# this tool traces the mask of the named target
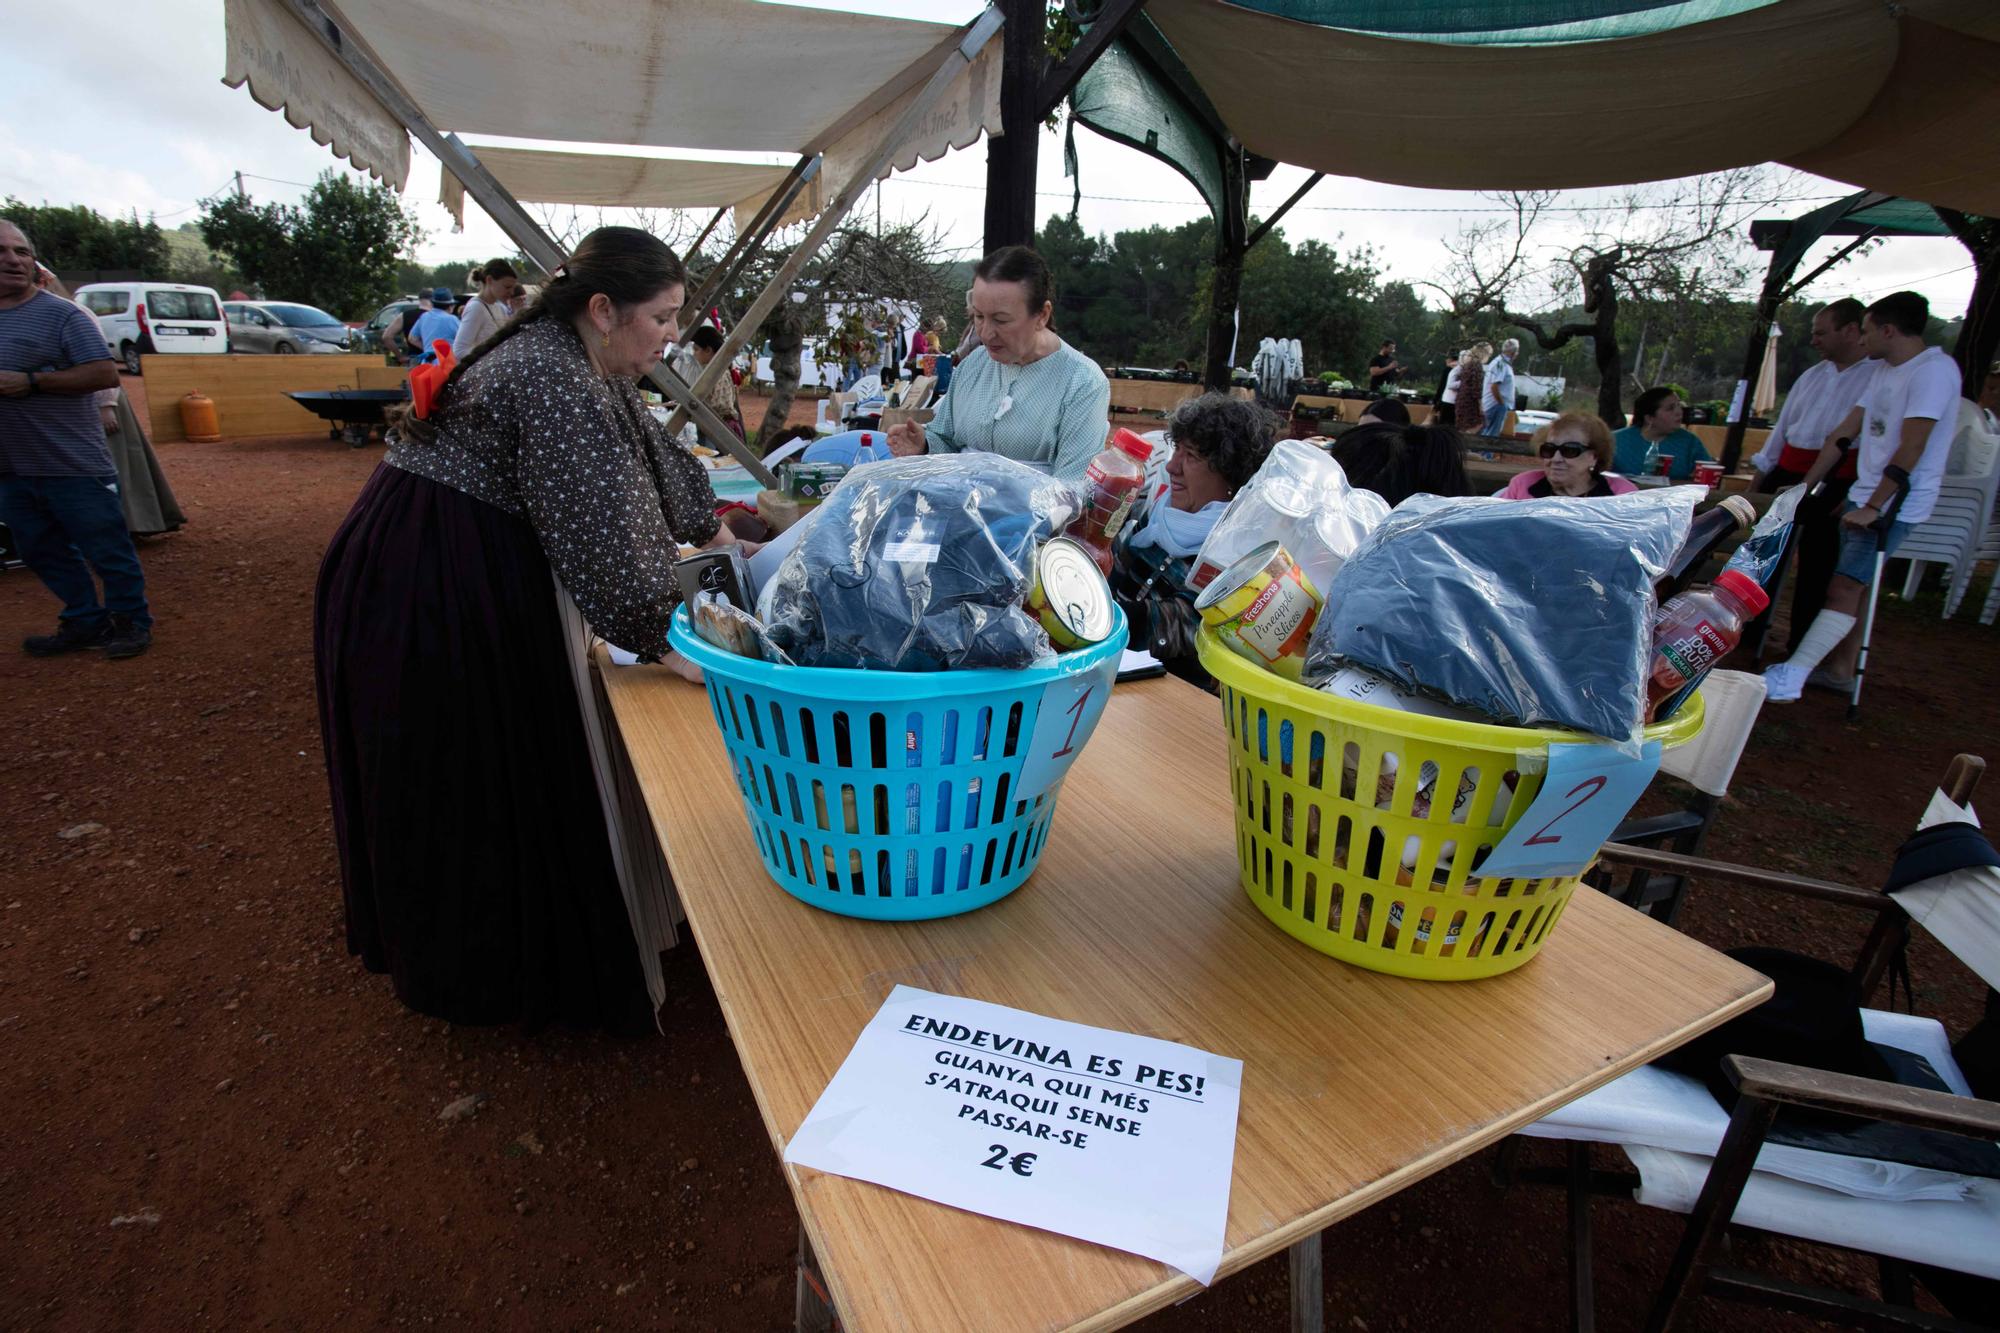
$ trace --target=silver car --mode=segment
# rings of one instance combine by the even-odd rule
[[[232,350],[241,353],[333,353],[350,351],[354,332],[341,321],[326,312],[307,305],[267,301],[225,301]]]

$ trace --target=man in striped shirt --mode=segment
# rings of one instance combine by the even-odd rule
[[[23,648],[33,656],[51,656],[87,648],[102,648],[108,657],[132,657],[149,647],[152,621],[145,596],[143,573],[125,521],[116,472],[92,394],[119,385],[117,367],[94,320],[74,304],[37,288],[33,243],[17,225],[0,218],[0,520],[11,529],[21,557],[64,605],[56,633],[25,638]]]

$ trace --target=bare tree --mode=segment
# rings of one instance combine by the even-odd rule
[[[1510,191],[1482,196],[1498,206],[1502,217],[1463,225],[1457,235],[1444,243],[1449,258],[1439,278],[1414,284],[1435,290],[1445,299],[1445,313],[1463,324],[1484,310],[1498,305],[1538,264],[1533,251],[1538,222],[1559,196],[1555,191]]]
[[[1669,326],[1695,305],[1729,299],[1747,272],[1741,260],[1744,227],[1754,210],[1770,203],[1776,184],[1765,168],[1746,168],[1631,189],[1607,210],[1585,214],[1579,238],[1563,242],[1546,238],[1555,199],[1549,192],[1518,192],[1486,196],[1505,211],[1500,220],[1467,225],[1446,247],[1449,257],[1438,280],[1425,284],[1445,295],[1448,313],[1465,323],[1484,310],[1531,336],[1541,349],[1553,351],[1578,338],[1591,338],[1600,381],[1598,412],[1613,427],[1625,424],[1620,395],[1625,372],[1617,325],[1622,303],[1640,305]],[[1579,309],[1583,318],[1556,321],[1525,311]]]
[[[953,281],[948,248],[924,217],[876,232],[871,229],[842,226],[806,266],[788,300],[779,302],[758,332],[769,340],[774,386],[762,423],[750,442],[755,449],[782,429],[800,382],[803,349],[809,340],[817,341],[816,354],[825,359],[834,355],[831,307],[862,308],[891,301],[913,304],[925,315],[954,315],[963,305],[963,289]],[[789,255],[790,244],[765,247],[740,273],[733,292],[724,294],[742,309]]]
[[[543,230],[565,252],[570,250],[589,232],[605,225],[621,225],[637,227],[658,237],[679,253],[688,242],[693,240],[707,220],[707,214],[698,216],[688,211],[645,208],[606,208],[542,204],[535,207]]]

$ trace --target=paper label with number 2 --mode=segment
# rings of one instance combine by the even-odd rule
[[[1115,678],[1117,663],[1115,657],[1102,667],[1082,674],[1059,679],[1045,686],[1028,756],[1015,790],[1024,799],[1037,795],[1061,782],[1105,708]]]
[[[1536,799],[1478,869],[1481,878],[1537,878],[1581,873],[1648,786],[1660,764],[1661,744],[1649,740],[1637,755],[1626,755],[1605,744],[1556,744],[1549,747],[1548,770]]]

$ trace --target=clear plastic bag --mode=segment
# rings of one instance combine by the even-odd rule
[[[1604,498],[1509,501],[1416,495],[1399,505],[1339,571],[1309,643],[1305,679],[1318,684],[1350,661],[1504,723],[1569,727],[1637,750],[1646,702],[1645,681],[1652,650],[1653,583],[1686,539],[1699,490],[1671,487]]]
[[[1806,495],[1806,487],[1795,485],[1777,493],[1767,511],[1727,561],[1724,569],[1742,572],[1768,590],[1781,565],[1798,510]]]
[[[1324,596],[1343,562],[1391,511],[1381,496],[1351,486],[1339,464],[1322,451],[1298,440],[1278,440],[1260,469],[1229,503],[1204,543],[1194,564],[1191,580],[1197,587],[1268,541],[1279,539],[1320,593]]]
[[[771,640],[763,624],[754,616],[733,604],[726,595],[711,589],[704,589],[696,593],[689,606],[690,621],[695,632],[710,645],[743,657],[785,665],[794,664],[788,655]]]
[[[1038,544],[1062,531],[1079,512],[1075,488],[1021,463],[988,452],[887,460],[855,470],[800,526],[804,532],[759,595],[759,611],[772,639],[800,665],[921,671],[984,667],[1021,668],[1053,656],[1047,633],[1020,605],[1032,582],[1032,560]]]

